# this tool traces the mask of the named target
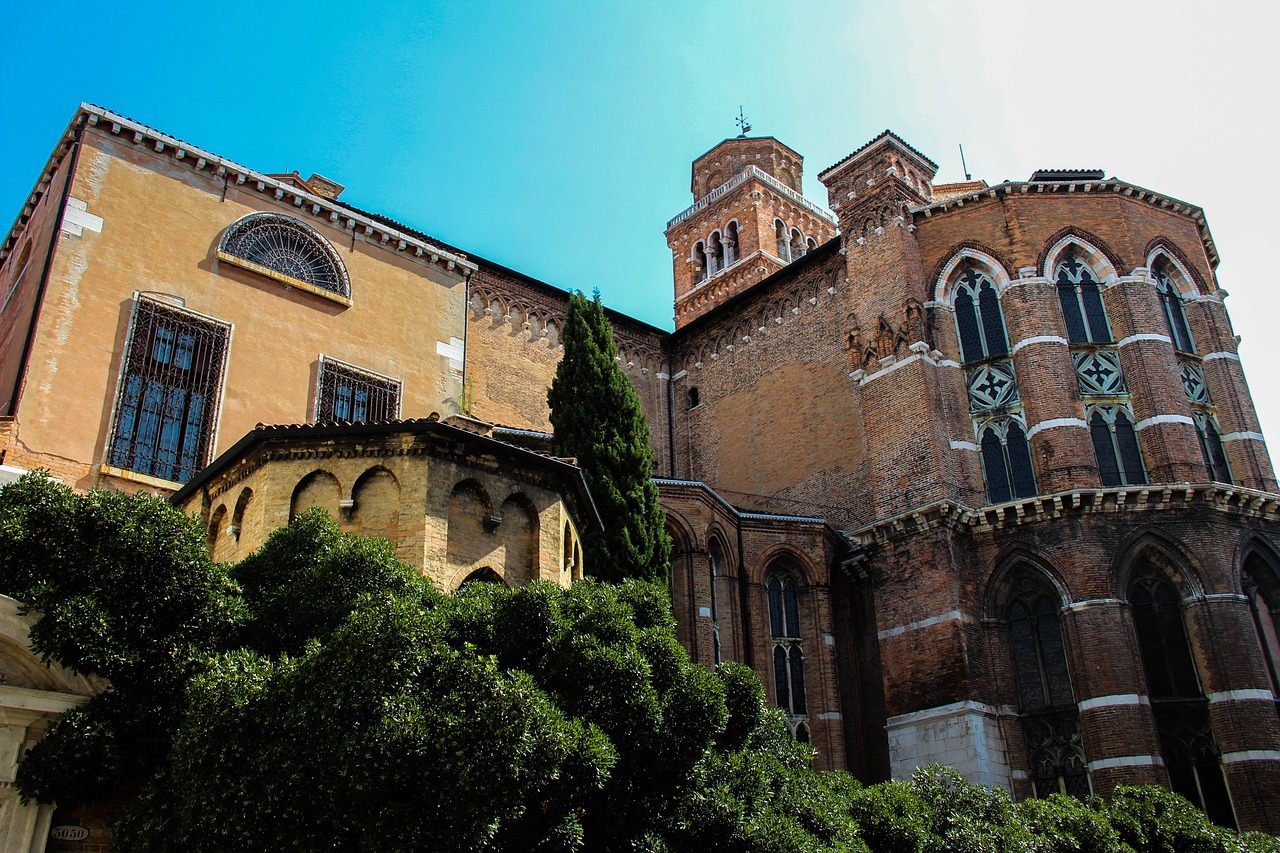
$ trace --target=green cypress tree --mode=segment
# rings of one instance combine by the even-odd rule
[[[656,485],[650,479],[654,462],[647,425],[636,392],[618,365],[611,329],[597,295],[590,301],[580,292],[572,294],[562,338],[564,352],[548,395],[557,454],[577,459],[606,528],[603,532],[584,537],[586,573],[613,582],[629,578],[665,580],[669,568],[671,541],[666,531]]]

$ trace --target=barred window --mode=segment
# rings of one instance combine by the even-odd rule
[[[341,362],[321,356],[315,413],[315,422],[375,422],[399,419],[401,386],[399,381]]]
[[[108,451],[108,465],[176,482],[186,482],[209,461],[230,326],[142,297],[135,306]]]
[[[1009,349],[995,284],[989,278],[971,267],[963,273],[957,283],[954,303],[962,360],[967,363],[984,359],[1009,355]]]
[[[292,217],[274,213],[256,213],[244,217],[231,225],[223,235],[219,248],[220,253],[343,297],[350,298],[350,284],[345,265],[330,243],[311,227]]]
[[[1108,487],[1126,485],[1145,484],[1147,479],[1138,442],[1131,415],[1124,406],[1100,406],[1090,409],[1089,422],[1091,436],[1098,462],[1103,486]]]
[[[1089,267],[1072,254],[1058,264],[1055,277],[1061,306],[1068,333],[1070,343],[1112,343],[1112,337],[1107,320],[1098,282]]]

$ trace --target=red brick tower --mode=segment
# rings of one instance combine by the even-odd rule
[[[666,237],[673,254],[675,293],[675,323],[678,328],[763,279],[835,236],[835,222],[830,213],[801,196],[802,156],[772,137],[751,138],[740,136],[720,143],[693,162],[691,187],[695,204],[668,222]]]

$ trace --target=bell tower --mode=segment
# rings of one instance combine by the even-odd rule
[[[691,188],[695,204],[668,222],[666,236],[674,260],[675,324],[678,329],[836,236],[835,216],[801,195],[803,157],[773,137],[748,137],[743,135],[721,142],[693,162]]]

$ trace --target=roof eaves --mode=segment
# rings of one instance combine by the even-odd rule
[[[839,170],[854,158],[891,138],[895,140],[909,152],[917,157],[924,163],[936,170],[939,166],[921,152],[912,146],[891,130],[886,129],[871,140],[818,174],[819,181]]]

